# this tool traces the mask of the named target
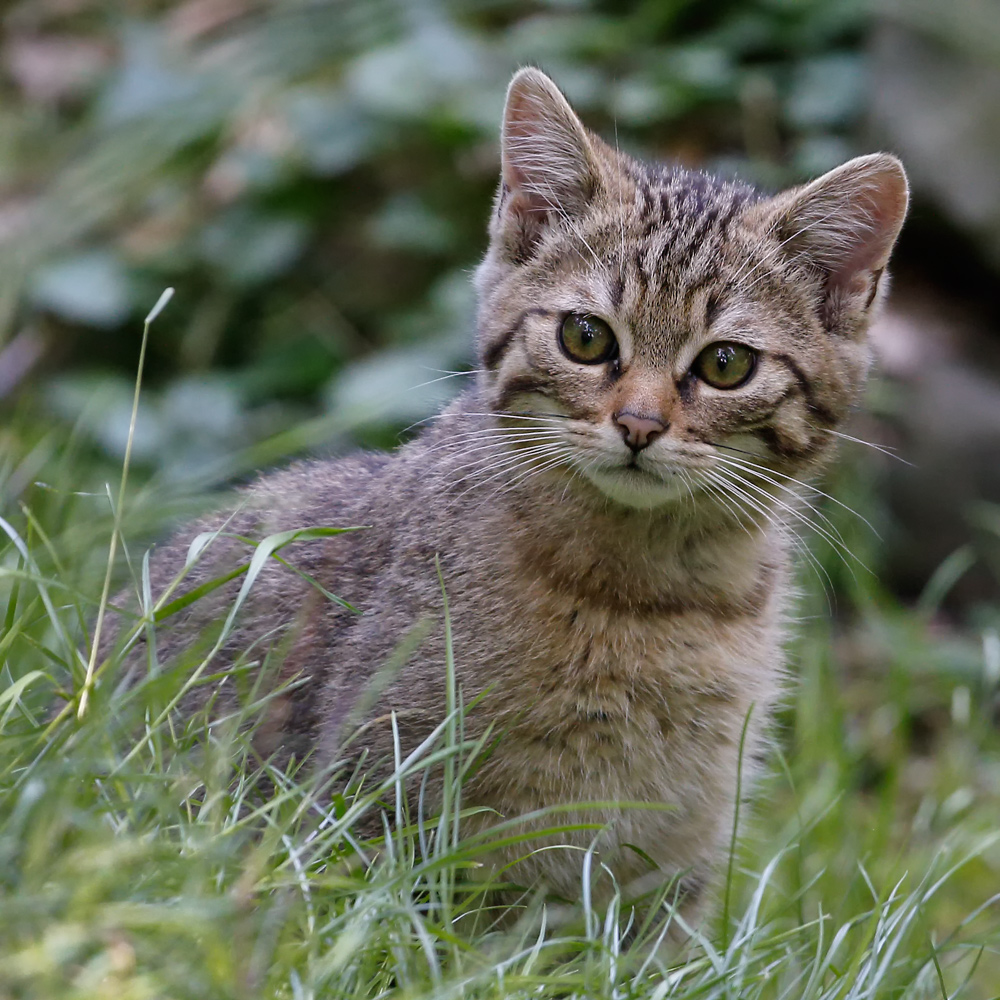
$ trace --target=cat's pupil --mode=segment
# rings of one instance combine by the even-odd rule
[[[704,349],[695,362],[692,371],[707,383],[717,388],[728,389],[739,387],[750,378],[754,370],[756,359],[756,352],[742,344],[724,342],[712,345]]]
[[[559,342],[565,354],[574,362],[586,364],[600,364],[613,358],[617,353],[617,341],[609,325],[603,320],[596,316],[581,314],[569,314],[564,318],[559,331]]]

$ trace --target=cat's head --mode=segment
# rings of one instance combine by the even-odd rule
[[[768,197],[747,186],[680,169],[646,165],[615,150],[586,129],[552,81],[536,68],[517,73],[508,92],[502,131],[502,177],[491,225],[489,251],[477,274],[480,392],[509,432],[509,446],[520,449],[528,468],[552,466],[625,506],[654,509],[696,491],[735,499],[741,490],[750,508],[783,477],[817,465],[832,445],[833,432],[858,400],[869,364],[866,331],[908,203],[907,182],[900,161],[885,153],[859,157],[804,186]]]

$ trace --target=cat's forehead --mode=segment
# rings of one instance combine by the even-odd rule
[[[761,196],[750,186],[683,169],[634,164],[623,174],[620,188],[607,190],[595,205],[587,227],[576,235],[579,243],[578,264],[586,272],[580,279],[600,286],[600,296],[611,313],[630,322],[642,353],[660,360],[676,352],[695,333],[704,326],[721,299],[725,299],[734,274],[739,270],[741,256],[731,234],[735,220]]]
[[[741,181],[723,178],[704,172],[668,165],[621,159],[619,163],[619,173],[634,189],[634,210],[643,222],[656,224],[709,222],[728,218],[761,197],[754,187]]]
[[[648,292],[687,290],[692,283],[704,283],[726,260],[725,250],[733,251],[730,229],[734,222],[760,195],[748,185],[685,169],[638,164],[623,177],[625,191],[631,190],[632,198],[628,205],[620,196],[615,204],[614,191],[608,193],[603,210],[618,214],[628,230],[631,262],[641,269],[640,281],[645,279]]]

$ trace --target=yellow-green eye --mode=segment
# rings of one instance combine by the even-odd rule
[[[695,360],[692,371],[704,381],[715,388],[724,389],[733,389],[745,383],[753,373],[756,363],[757,353],[750,348],[740,344],[729,342],[717,342],[703,349]]]
[[[568,314],[562,322],[559,333],[559,343],[566,355],[574,361],[584,364],[599,364],[609,360],[616,356],[618,351],[618,343],[610,327],[604,320],[590,314]]]

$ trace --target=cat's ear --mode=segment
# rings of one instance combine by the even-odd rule
[[[826,307],[838,312],[844,308],[866,311],[878,292],[878,284],[904,220],[908,203],[908,183],[902,164],[893,155],[878,153],[853,159],[806,185],[778,196],[771,204],[771,226],[787,253],[797,255],[825,275]]]
[[[514,76],[508,88],[501,135],[501,183],[496,214],[502,228],[510,230],[520,256],[529,253],[552,218],[579,214],[585,207],[597,186],[597,172],[590,139],[585,128],[565,98],[550,78],[537,68],[523,68]]]

